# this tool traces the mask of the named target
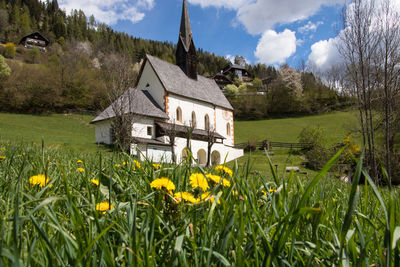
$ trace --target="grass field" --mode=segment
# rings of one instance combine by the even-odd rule
[[[82,151],[86,150],[90,151],[94,151],[98,148],[95,144],[94,126],[89,124],[93,117],[89,115],[65,114],[55,114],[42,116],[36,115],[10,114],[0,113],[0,137],[6,140],[17,142],[23,141],[28,142],[40,142],[43,137],[47,144],[74,148]],[[266,139],[277,142],[297,142],[297,138],[302,129],[306,127],[320,126],[326,129],[327,137],[329,143],[334,143],[342,140],[356,124],[357,120],[354,112],[337,112],[323,115],[293,118],[264,120],[256,121],[235,121],[235,143],[247,142],[249,140],[256,140],[260,141]]]
[[[216,169],[206,169],[188,164],[155,166],[148,162],[136,162],[126,154],[116,153],[86,153],[56,148],[42,149],[40,144],[17,145],[0,142],[0,266],[28,265],[33,266],[236,266],[399,266],[400,258],[400,195],[397,189],[377,188],[369,178],[364,186],[357,186],[361,171],[355,173],[353,186],[330,178],[327,173],[335,158],[320,173],[306,180],[293,173],[284,177],[271,171],[267,174],[252,174],[252,168],[244,164],[222,172]],[[205,179],[204,171],[210,173]]]
[[[98,150],[104,150],[103,146],[95,145],[94,126],[89,124],[93,116],[88,115],[66,114],[55,114],[43,116],[34,115],[12,114],[8,114],[0,113],[0,136],[4,141],[19,142],[30,142],[41,143],[42,137],[45,141],[45,144],[54,147],[82,151],[94,152]],[[239,121],[235,122],[235,143],[246,142],[249,140],[259,140],[268,139],[272,141],[285,142],[297,142],[297,138],[302,129],[306,127],[320,126],[326,129],[328,143],[340,142],[347,135],[349,130],[356,122],[355,112],[336,112],[329,114],[315,116],[281,119],[276,119],[256,121]],[[275,156],[270,156],[274,164],[278,165],[278,172],[283,173],[286,166],[298,166],[304,160],[298,155],[292,155],[288,149],[274,149]],[[265,173],[266,169],[266,164],[265,157],[261,151],[254,151],[251,157],[251,165],[254,170],[260,171]],[[239,165],[244,165],[248,159],[248,153],[246,156],[238,160]],[[306,170],[310,174],[316,174],[312,171]],[[309,175],[301,175],[308,178]],[[228,166],[233,166],[233,162]]]
[[[255,121],[235,121],[235,143],[247,142],[249,140],[256,140],[260,141],[265,139],[276,142],[297,142],[297,138],[303,128],[319,126],[325,129],[327,134],[327,142],[331,144],[341,141],[353,130],[357,124],[356,112],[335,112],[333,113],[321,115],[280,119],[274,119]]]
[[[297,165],[302,161],[301,155],[293,155],[284,149],[276,149],[271,162],[259,150],[229,164],[233,174],[186,164],[155,166],[150,162],[135,162],[129,155],[111,152],[95,145],[93,126],[88,124],[93,116],[73,115],[57,115],[41,116],[0,114],[0,240],[0,266],[24,265],[149,266],[165,265],[220,266],[400,266],[400,195],[397,188],[377,188],[365,171],[366,181],[365,186],[358,186],[362,168],[355,172],[352,185],[340,182],[328,172],[335,158],[321,172],[309,171],[305,174],[284,173],[284,166]],[[327,129],[329,143],[341,141],[346,134],[343,124],[352,123],[352,114],[339,112],[321,116],[236,123],[236,141],[249,139],[248,132],[260,139],[267,137],[274,141],[295,142],[299,132],[305,127],[318,124]],[[160,176],[165,178],[162,183],[154,184]],[[41,145],[42,137],[47,142],[44,150]],[[213,175],[203,179],[205,171]],[[230,182],[223,186],[221,177]],[[217,185],[210,178],[221,181]],[[276,163],[278,172],[274,172]],[[269,136],[263,135],[268,130]]]
[[[41,143],[42,137],[47,145],[55,146],[65,148],[69,148],[81,151],[97,151],[97,146],[95,143],[94,126],[89,124],[93,117],[88,115],[67,114],[37,115],[11,114],[0,113],[0,138],[6,141],[19,142],[32,142]]]

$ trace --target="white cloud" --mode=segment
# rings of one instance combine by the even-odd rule
[[[278,33],[272,30],[268,30],[264,32],[261,38],[258,43],[256,50],[254,53],[255,57],[262,63],[269,64],[279,64],[283,63],[292,55],[296,52],[296,39],[295,32],[286,29],[282,32]]]
[[[309,32],[315,32],[319,26],[323,24],[323,22],[321,21],[317,21],[319,22],[314,23],[310,21],[308,21],[308,23],[299,28],[298,29],[299,32],[305,34]]]
[[[226,59],[232,63],[233,65],[235,57],[235,56],[228,54],[225,56],[225,60]]]
[[[347,29],[340,31],[339,35],[334,38],[330,38],[329,40],[322,40],[315,43],[311,46],[311,53],[308,59],[308,63],[317,67],[322,71],[326,71],[330,69],[334,65],[340,64],[343,62],[343,58],[338,50],[338,46],[341,46],[341,42],[340,35]],[[376,0],[374,3],[374,9],[376,13],[372,14],[372,24],[371,31],[377,30],[377,22],[378,24],[380,19],[379,17],[380,13],[382,15],[381,10],[382,4],[386,0]],[[400,1],[394,0],[390,2],[391,6],[391,10],[400,13]],[[350,4],[348,7],[349,14],[351,14],[354,4]]]
[[[60,7],[68,12],[74,9],[83,10],[87,16],[93,15],[98,21],[106,23],[111,25],[116,23],[120,20],[128,20],[135,23],[141,20],[145,17],[145,11],[151,10],[154,6],[154,0],[133,0],[129,1],[125,0],[90,0],[86,1],[76,0],[63,0],[59,1]]]
[[[331,66],[338,64],[342,62],[342,58],[338,51],[337,46],[340,41],[339,37],[334,38],[330,38],[329,40],[322,40],[313,44],[311,47],[311,53],[309,57],[308,62],[315,66],[322,71],[326,71],[330,69]]]
[[[197,4],[204,8],[211,6],[219,8],[222,7],[235,10],[237,11],[237,18],[245,27],[250,34],[262,34],[265,30],[273,28],[274,25],[291,23],[297,21],[305,19],[313,15],[320,9],[322,5],[328,5],[343,4],[347,0],[305,0],[301,1],[287,0],[218,0],[188,0],[192,4]]]
[[[203,8],[212,6],[215,7],[219,8],[223,7],[229,9],[237,9],[250,1],[248,0],[189,0],[190,3],[199,5]]]
[[[254,34],[260,34],[263,30],[271,28],[277,24],[286,24],[305,19],[315,14],[320,9],[322,5],[333,5],[346,2],[343,0],[305,0],[301,1],[285,0],[258,0],[241,7],[238,11],[238,18],[246,28],[249,33]]]

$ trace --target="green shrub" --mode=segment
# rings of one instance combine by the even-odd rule
[[[40,58],[40,52],[38,48],[36,47],[35,47],[31,49],[30,48],[27,54],[27,59],[28,59],[27,61],[34,64],[39,62]]]
[[[5,57],[8,58],[14,58],[15,56],[16,51],[16,47],[15,47],[14,43],[10,42],[3,45],[4,49],[4,53],[3,51]]]
[[[324,147],[326,144],[326,136],[325,129],[321,127],[317,126],[318,127],[307,127],[302,130],[298,137],[298,141],[301,143],[305,144],[304,149],[305,151],[309,151],[318,148]]]
[[[228,85],[223,88],[223,93],[226,95],[224,96],[231,97],[235,97],[238,93],[239,91],[237,87],[233,84],[230,84]]]

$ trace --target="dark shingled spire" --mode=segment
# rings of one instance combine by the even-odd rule
[[[196,50],[194,44],[193,39],[190,22],[188,9],[187,6],[187,1],[183,0],[182,14],[181,21],[179,36],[176,54],[176,60],[177,64],[187,76],[193,79],[197,80],[197,59]]]
[[[192,38],[192,33],[191,28],[189,15],[187,7],[187,2],[188,1],[184,0],[183,3],[182,13],[180,29],[179,37],[181,40],[183,44],[185,51],[188,52]]]

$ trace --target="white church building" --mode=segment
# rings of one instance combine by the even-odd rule
[[[195,159],[201,164],[207,164],[208,140],[213,137],[211,152],[211,164],[221,164],[243,156],[243,150],[234,148],[234,131],[233,108],[214,80],[197,74],[197,57],[192,35],[186,0],[183,3],[182,16],[176,56],[177,66],[147,54],[142,65],[136,87],[128,89],[117,101],[125,102],[129,99],[129,104],[123,111],[133,115],[131,154],[139,156],[142,160],[147,159],[154,162],[170,162],[172,158],[172,149],[169,138],[173,135],[175,140],[173,149],[178,163],[187,156],[187,136],[190,128],[190,148]],[[95,125],[96,143],[112,144],[114,140],[112,133],[112,122],[115,115],[111,105],[90,122]]]

